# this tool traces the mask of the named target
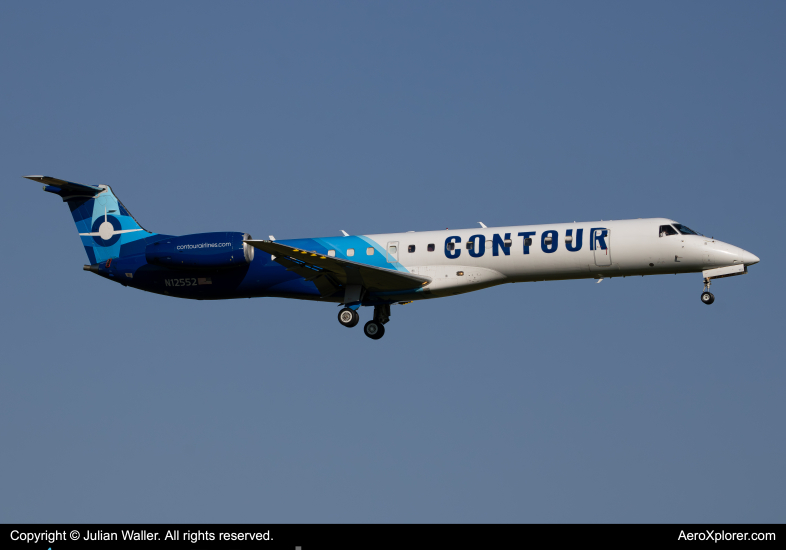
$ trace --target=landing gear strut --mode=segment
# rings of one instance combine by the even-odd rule
[[[372,339],[377,340],[383,337],[385,332],[384,324],[388,323],[390,316],[390,304],[382,304],[374,307],[374,318],[365,324],[364,329],[365,335]]]
[[[708,290],[710,290],[711,280],[708,278],[704,278],[704,291],[701,296],[702,303],[709,305],[713,303],[715,298],[713,294]]]
[[[359,322],[359,315],[356,311],[349,308],[344,308],[339,311],[338,318],[339,321],[342,325],[350,328],[356,326]]]

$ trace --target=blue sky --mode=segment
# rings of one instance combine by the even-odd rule
[[[4,4],[0,23],[0,167],[5,195],[0,207],[3,229],[0,418],[0,517],[10,522],[782,522],[786,507],[783,307],[779,292],[784,224],[786,8],[782,2],[388,3],[21,2]],[[193,303],[125,289],[81,270],[86,258],[66,207],[21,175],[44,174],[88,184],[109,184],[144,227],[167,235],[227,230],[289,238],[452,228],[664,216],[751,251],[762,259],[747,275],[714,283],[715,304],[700,304],[701,275],[507,285],[463,296],[393,308],[385,338],[376,342],[339,325],[333,305],[271,299]]]

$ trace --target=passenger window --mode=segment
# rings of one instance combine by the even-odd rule
[[[532,246],[532,239],[530,238],[526,238],[524,241],[524,245],[527,246]]]
[[[433,252],[435,249],[435,245],[433,244],[428,244],[427,249],[428,252]]]
[[[414,245],[409,245],[408,248],[408,252],[410,253],[414,253],[416,249],[416,246]]]
[[[327,255],[330,257],[335,257],[335,250],[328,250]]]
[[[473,250],[474,248],[474,240],[471,240],[466,243],[466,249],[469,250]]]
[[[455,243],[453,242],[449,242],[446,246],[447,250],[452,251],[455,249]],[[428,246],[432,246],[434,245],[430,245]]]
[[[456,275],[459,276],[463,276],[464,274],[464,272],[462,271],[457,271]]]
[[[511,239],[508,239],[504,240],[504,247],[507,248],[511,248],[512,246],[512,241]]]
[[[374,254],[374,248],[372,247],[368,247],[366,252],[368,256],[370,256]],[[395,254],[396,252],[396,248],[395,246],[391,246],[390,248],[390,252],[391,254]]]
[[[347,250],[347,256],[349,257],[354,256],[355,251],[353,251],[355,250],[351,248]]]
[[[668,225],[664,225],[660,226],[660,237],[670,236],[679,234],[677,232],[672,226]]]

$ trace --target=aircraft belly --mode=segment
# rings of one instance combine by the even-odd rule
[[[202,300],[223,299],[237,297],[239,287],[248,270],[244,267],[223,270],[169,269],[147,264],[137,269],[128,280],[120,279],[125,284],[151,292],[181,298]]]
[[[416,266],[409,268],[411,273],[430,277],[433,281],[424,287],[422,294],[435,296],[440,295],[449,295],[472,291],[506,282],[506,277],[498,271],[489,268],[467,265],[448,264],[450,265]]]

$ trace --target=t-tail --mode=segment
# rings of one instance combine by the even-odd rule
[[[84,245],[90,264],[102,263],[112,259],[145,252],[145,239],[157,235],[142,228],[121,202],[107,185],[92,186],[67,181],[46,176],[24,176],[28,179],[44,184],[43,190],[60,196],[69,207],[83,245]]]

